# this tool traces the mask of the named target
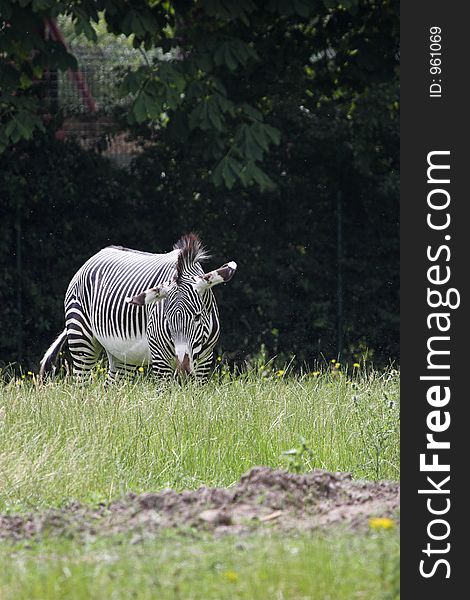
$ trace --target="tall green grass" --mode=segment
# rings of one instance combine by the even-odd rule
[[[166,383],[142,376],[133,382],[125,382],[105,390],[101,376],[85,386],[64,382],[49,382],[40,387],[29,377],[0,385],[0,511],[16,511],[62,505],[73,500],[88,502],[108,501],[130,491],[140,492],[171,487],[176,489],[231,485],[251,466],[291,467],[294,455],[297,469],[319,468],[352,472],[355,478],[380,479],[399,479],[399,380],[396,371],[379,372],[359,370],[349,374],[339,369],[312,376],[287,376],[280,371],[264,378],[253,372],[234,377],[220,377],[205,384],[191,382],[181,385],[175,382]],[[282,455],[293,448],[299,448],[297,454]]]

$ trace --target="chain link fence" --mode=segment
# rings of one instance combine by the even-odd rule
[[[132,48],[122,39],[116,37],[104,43],[92,46],[77,39],[66,40],[70,51],[76,58],[79,69],[75,72],[70,70],[66,72],[54,71],[48,73],[46,83],[46,92],[44,100],[45,111],[50,121],[57,120],[56,138],[64,140],[75,140],[82,148],[98,152],[114,161],[120,167],[127,168],[134,157],[142,151],[136,140],[131,140],[122,122],[117,116],[119,109],[123,109],[131,102],[131,98],[119,96],[119,87],[127,68],[138,66],[150,58],[137,50]]]

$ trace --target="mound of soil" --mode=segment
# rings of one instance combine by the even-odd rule
[[[137,541],[143,536],[170,527],[184,528],[188,527],[213,531],[217,534],[248,532],[255,528],[274,528],[284,530],[304,530],[327,527],[341,523],[354,528],[366,526],[370,517],[396,517],[399,501],[399,484],[392,482],[353,481],[350,474],[317,470],[304,474],[296,474],[264,467],[255,467],[245,474],[235,486],[228,488],[202,488],[192,491],[176,492],[172,490],[136,495],[131,492],[116,502],[94,508],[76,503],[60,509],[22,515],[0,515],[0,539],[20,540],[37,538],[47,534],[75,536],[102,535],[131,532]]]

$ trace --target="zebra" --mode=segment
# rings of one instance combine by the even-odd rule
[[[72,358],[73,374],[80,379],[90,373],[104,350],[109,361],[107,383],[114,381],[118,376],[135,371],[138,366],[150,365],[154,374],[168,376],[181,374],[204,378],[208,376],[213,360],[213,351],[220,334],[220,326],[218,308],[211,288],[232,278],[237,268],[235,261],[228,262],[216,270],[205,273],[200,263],[210,258],[197,235],[191,232],[177,241],[170,252],[159,254],[144,252],[118,246],[106,247],[86,261],[71,280],[65,295],[65,328],[46,352],[40,364],[40,379],[54,367],[59,353],[67,345]]]

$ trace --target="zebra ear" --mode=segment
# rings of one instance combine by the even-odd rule
[[[202,276],[194,276],[195,281],[194,288],[200,293],[218,284],[228,282],[233,276],[237,268],[237,264],[233,261],[225,264],[218,269],[205,274]]]
[[[153,288],[148,289],[135,296],[126,298],[125,301],[130,304],[133,304],[139,306],[143,306],[161,300],[166,297],[167,297],[170,291],[175,284],[175,280],[165,283]]]

